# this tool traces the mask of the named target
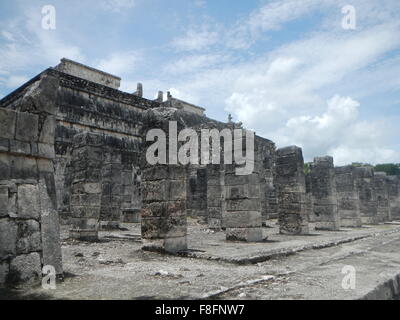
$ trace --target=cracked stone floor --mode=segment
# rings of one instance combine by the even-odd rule
[[[188,236],[189,252],[184,256],[175,256],[141,251],[140,224],[123,224],[124,230],[100,233],[100,241],[95,243],[77,242],[68,239],[68,229],[62,226],[62,245],[64,269],[66,275],[63,282],[57,283],[56,290],[45,290],[39,287],[31,289],[20,288],[2,293],[2,298],[35,299],[210,299],[357,299],[362,298],[373,290],[380,284],[400,274],[400,223],[383,224],[354,229],[346,228],[338,232],[314,231],[308,236],[295,236],[279,235],[276,221],[272,220],[264,230],[265,241],[261,243],[226,242],[224,232],[213,232],[193,221],[189,221]],[[343,276],[342,268],[348,264],[356,269],[356,288],[352,290],[343,290],[342,285]]]

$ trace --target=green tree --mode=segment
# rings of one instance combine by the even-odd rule
[[[385,172],[388,175],[400,175],[400,164],[388,163],[386,164],[378,164],[374,167],[375,171]]]

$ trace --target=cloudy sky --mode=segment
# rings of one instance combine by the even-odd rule
[[[277,146],[298,145],[302,147],[307,162],[315,156],[333,155],[337,166],[356,161],[374,163],[400,162],[400,1],[396,0],[208,0],[59,0],[0,0],[0,97],[4,96],[47,67],[56,65],[63,56],[123,77],[121,90],[134,92],[138,81],[144,83],[144,96],[153,100],[158,90],[169,91],[175,96],[206,108],[208,116],[226,122],[228,113],[258,134],[276,142]],[[56,10],[56,30],[42,29],[42,7],[51,4]],[[346,15],[341,9],[347,5],[354,6],[356,15],[356,29],[344,29],[341,22]]]

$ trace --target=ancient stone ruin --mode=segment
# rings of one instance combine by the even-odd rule
[[[168,93],[165,101],[161,91],[155,100],[143,99],[143,87],[140,83],[133,94],[119,91],[120,78],[64,58],[59,65],[44,71],[0,101],[0,284],[39,284],[45,266],[52,266],[56,274],[62,277],[63,271],[60,238],[60,226],[68,226],[70,239],[77,241],[98,241],[102,230],[119,230],[121,223],[141,223],[142,249],[160,252],[181,253],[188,252],[188,218],[193,219],[207,229],[225,233],[225,241],[264,242],[263,227],[278,217],[280,233],[292,236],[308,234],[314,229],[337,230],[346,227],[360,227],[364,224],[377,224],[400,218],[400,178],[373,172],[373,168],[334,167],[333,157],[316,157],[309,173],[305,174],[302,149],[294,146],[277,149],[272,141],[256,135],[254,139],[254,158],[250,160],[253,170],[246,174],[236,174],[244,164],[235,158],[232,163],[214,162],[210,152],[206,162],[171,163],[165,162],[149,163],[146,153],[155,140],[147,140],[150,129],[160,129],[166,133],[165,140],[169,160],[176,155],[181,146],[190,146],[190,157],[195,149],[199,157],[205,153],[199,143],[183,139],[176,143],[173,137],[186,128],[198,136],[222,159],[230,151],[247,153],[249,145],[244,136],[235,136],[234,131],[243,127],[241,123],[215,121],[207,117],[203,108],[173,97]],[[203,138],[204,130],[217,134]],[[171,122],[176,124],[175,131],[171,131]]]
[[[335,177],[335,171],[332,157],[327,156],[323,157],[315,158],[313,163],[311,166],[311,189],[313,208],[312,216],[314,217],[315,227],[317,229],[336,230],[340,230],[340,219],[338,209],[338,204]]]

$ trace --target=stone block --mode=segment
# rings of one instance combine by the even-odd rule
[[[169,185],[168,192],[169,190],[168,200],[178,200],[185,199],[187,190],[186,189],[186,185],[185,181],[179,180],[171,180],[169,181]]]
[[[0,218],[3,217],[8,216],[8,203],[9,199],[8,186],[4,186],[0,185]]]
[[[55,129],[56,121],[54,116],[48,115],[45,119],[43,123],[41,131],[39,136],[39,140],[38,141],[45,144],[52,145],[54,144],[55,136]]]
[[[169,198],[169,190],[170,184],[168,180],[163,180],[159,181],[144,181],[143,184],[143,202],[164,201],[168,200]]]
[[[50,144],[40,143],[38,143],[38,153],[39,157],[41,157],[49,159],[54,159],[55,157],[55,152],[54,145]]]
[[[29,113],[23,112],[18,112],[17,117],[16,134],[15,136],[16,140],[27,142],[34,142],[38,140],[38,124],[39,118],[37,115]]]
[[[166,252],[173,253],[178,253],[184,251],[186,251],[188,248],[187,243],[187,239],[186,235],[181,237],[167,238],[164,241],[164,249]]]
[[[37,185],[24,184],[18,186],[18,194],[17,209],[17,213],[19,218],[30,219],[34,219],[39,220],[40,214],[39,191]]]
[[[36,180],[38,178],[38,174],[37,163],[35,158],[33,158],[22,156],[10,156],[9,160],[10,162],[10,174],[11,178],[16,179],[32,179]]]
[[[128,210],[123,210],[122,213],[122,222],[127,223],[140,223],[141,221],[141,209],[132,209]]]
[[[261,227],[259,228],[227,228],[226,231],[226,240],[231,241],[238,241],[255,242],[259,242],[263,241],[263,232]]]
[[[246,185],[226,186],[225,187],[225,198],[228,199],[249,199],[260,198],[260,185],[254,184],[244,184]]]
[[[39,173],[53,173],[54,171],[54,167],[53,162],[52,160],[44,159],[37,159],[37,162]]]
[[[0,153],[0,179],[3,180],[9,180],[10,178],[11,171],[10,166],[10,156],[4,153]]]
[[[226,201],[226,210],[229,211],[260,211],[260,202],[253,199],[230,199]]]
[[[262,227],[262,219],[260,211],[239,211],[237,212],[224,212],[222,216],[223,221],[226,228],[249,228]]]
[[[21,283],[33,285],[34,284],[40,283],[41,277],[41,261],[39,253],[34,252],[26,255],[20,255],[11,260],[10,267],[9,279],[10,283]]]
[[[16,112],[12,110],[1,108],[0,109],[0,138],[10,139],[14,139],[15,135],[16,119]]]
[[[3,261],[2,263],[0,260],[0,286],[5,284],[7,280],[9,273],[9,265],[8,261]]]
[[[10,140],[10,152],[15,153],[30,155],[31,153],[31,145],[29,142],[25,142],[16,140]]]
[[[2,218],[4,219],[0,219],[0,261],[16,255],[16,247],[18,235],[18,230],[17,226],[13,220],[6,218]]]
[[[0,152],[8,152],[10,149],[10,140],[5,138],[1,138],[0,136]]]
[[[285,234],[306,234],[309,232],[308,225],[307,217],[304,216],[299,214],[279,214],[279,219],[278,217],[280,228],[280,233]]]
[[[57,274],[63,274],[62,262],[62,258],[60,236],[60,224],[57,209],[52,199],[44,179],[39,180],[39,196],[40,200],[41,222],[41,237],[42,249],[43,265],[50,265],[54,267]]]
[[[259,179],[258,175],[254,174],[250,174],[252,175],[240,175],[242,176],[234,175],[226,175],[225,178],[225,185],[227,186],[246,185],[244,184],[255,185],[259,185]]]
[[[96,194],[101,193],[101,183],[84,183],[83,186],[83,192],[87,193],[88,194]]]
[[[25,254],[36,251],[41,251],[41,241],[40,226],[38,222],[34,220],[26,220],[24,221],[20,221],[16,224],[18,224],[18,238],[16,246],[17,254]]]

